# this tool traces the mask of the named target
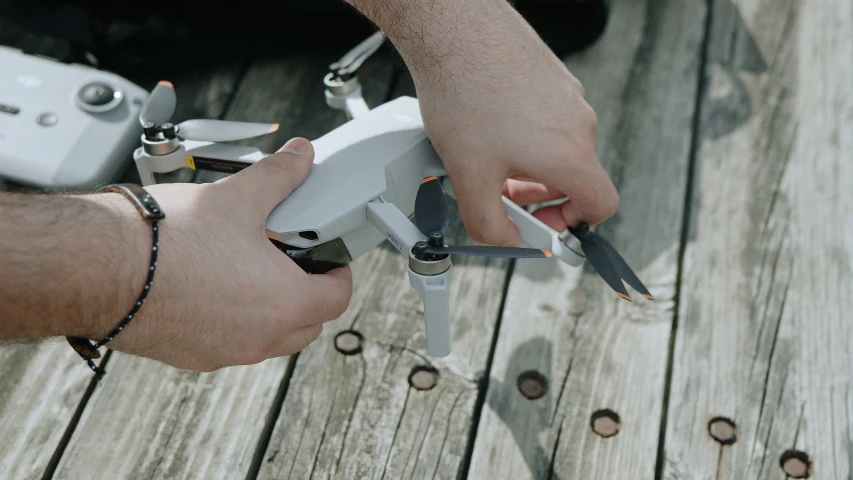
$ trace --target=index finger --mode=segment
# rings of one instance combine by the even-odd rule
[[[531,165],[527,176],[538,180],[545,179],[549,187],[539,188],[528,185],[511,184],[516,191],[516,196],[525,200],[535,200],[527,203],[537,203],[537,201],[547,201],[562,197],[569,199],[560,206],[559,211],[562,217],[562,222],[569,226],[575,226],[580,222],[585,222],[591,225],[601,223],[616,212],[619,202],[619,196],[612,181],[597,159],[593,158],[578,162],[571,168],[553,170],[546,165]],[[557,191],[561,196],[551,194]]]

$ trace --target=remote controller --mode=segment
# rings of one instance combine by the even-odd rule
[[[114,181],[131,162],[131,154],[138,141],[138,116],[142,105],[148,95],[147,91],[118,75],[77,64],[65,64],[46,58],[25,54],[19,50],[0,46],[0,173],[0,177],[13,182],[45,189],[88,190]]]

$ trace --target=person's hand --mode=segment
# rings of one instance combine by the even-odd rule
[[[208,371],[231,365],[257,363],[269,358],[288,355],[301,350],[319,336],[325,321],[337,318],[347,308],[352,292],[351,272],[348,266],[322,275],[308,275],[269,241],[265,234],[265,222],[271,210],[305,180],[313,165],[313,148],[307,139],[293,139],[279,152],[236,174],[212,184],[164,184],[146,187],[168,215],[160,224],[160,245],[157,269],[151,292],[137,317],[108,346],[117,350],[155,359],[179,368]],[[150,246],[150,229],[141,231]]]
[[[615,213],[619,200],[615,187],[595,155],[596,115],[585,100],[583,87],[521,17],[513,10],[504,15],[491,6],[492,18],[480,22],[489,30],[470,34],[470,40],[453,45],[454,51],[434,62],[423,62],[408,54],[427,133],[447,169],[457,197],[463,222],[473,238],[485,243],[499,245],[518,245],[521,240],[518,230],[506,213],[500,199],[502,193],[520,205],[550,201],[568,197],[564,203],[539,209],[534,215],[559,232],[582,221],[592,225],[602,222]]]

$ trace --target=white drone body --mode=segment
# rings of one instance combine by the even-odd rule
[[[451,350],[449,289],[452,269],[451,254],[423,256],[423,249],[431,240],[410,219],[415,213],[416,201],[421,184],[439,178],[452,196],[452,189],[443,164],[427,138],[417,100],[410,97],[401,97],[371,110],[367,109],[355,76],[345,81],[326,76],[326,104],[346,112],[351,120],[312,142],[315,152],[314,166],[307,179],[269,215],[266,224],[267,236],[309,273],[320,273],[355,260],[387,239],[407,260],[409,282],[423,298],[427,349],[430,356],[447,356]],[[177,134],[167,138],[142,135],[143,146],[133,154],[143,185],[156,183],[154,173],[166,173],[185,167],[235,173],[268,155],[255,148],[182,138],[182,131],[195,129],[191,136],[226,140],[237,139],[222,131],[244,128],[259,135],[274,130],[276,125],[242,124],[201,120],[178,125]],[[584,258],[581,242],[569,232],[560,234],[505,197],[502,201],[509,215],[518,226],[524,242],[543,258],[552,256],[572,266],[580,266]],[[204,122],[205,132],[198,135],[199,122]]]

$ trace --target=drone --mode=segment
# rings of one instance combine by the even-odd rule
[[[430,356],[443,357],[451,353],[450,310],[449,293],[454,254],[512,259],[557,259],[578,268],[585,258],[599,275],[621,298],[632,301],[622,280],[650,301],[655,299],[615,249],[583,223],[559,233],[504,196],[503,206],[520,231],[525,247],[506,247],[482,245],[448,245],[445,241],[450,221],[445,195],[455,196],[447,172],[426,134],[417,99],[404,96],[370,109],[364,100],[357,70],[386,40],[381,30],[366,39],[332,65],[324,79],[326,105],[346,112],[347,122],[313,141],[315,153],[314,167],[305,182],[269,214],[265,226],[268,239],[306,272],[317,275],[345,265],[387,241],[407,260],[408,280],[423,300],[427,351]],[[186,168],[234,174],[269,155],[254,147],[221,143],[265,135],[278,130],[278,124],[252,123],[216,120],[189,120],[176,125],[170,123],[177,101],[172,83],[160,81],[141,108],[142,144],[133,154],[143,187],[156,183],[156,175]]]

